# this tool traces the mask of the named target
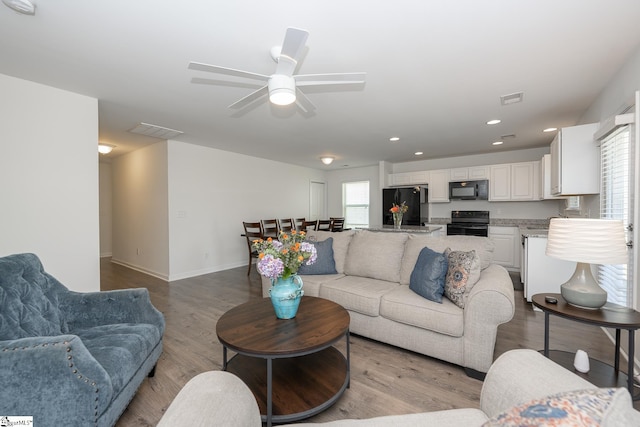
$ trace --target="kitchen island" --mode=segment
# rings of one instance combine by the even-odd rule
[[[417,233],[426,233],[435,236],[440,236],[444,227],[440,225],[431,225],[421,226],[403,225],[399,230],[392,225],[381,225],[383,226],[361,227],[357,228],[377,232],[394,232]]]

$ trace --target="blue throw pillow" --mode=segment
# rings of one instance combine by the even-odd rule
[[[447,259],[442,253],[438,253],[425,246],[421,251],[410,277],[410,289],[419,295],[425,298],[435,302],[441,303],[444,290],[446,276],[448,268],[448,263]]]
[[[316,241],[312,242],[316,249],[317,254],[317,258],[315,263],[311,265],[306,265],[304,262],[299,268],[298,273],[304,275],[313,275],[334,274],[338,274],[336,269],[332,244],[334,239],[330,237],[323,241]]]

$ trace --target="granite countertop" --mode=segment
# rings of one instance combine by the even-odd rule
[[[396,229],[393,225],[385,225],[377,227],[363,227],[360,229],[365,229],[370,231],[387,232],[397,232],[420,233],[431,233],[443,229],[443,227],[438,225],[434,226],[417,226],[403,225],[400,229]]]

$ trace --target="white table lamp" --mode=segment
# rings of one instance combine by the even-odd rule
[[[550,222],[546,251],[546,255],[565,260],[577,262],[576,269],[572,277],[565,283],[561,285],[561,293],[563,297],[569,304],[583,308],[597,309],[603,306],[607,301],[607,294],[597,283],[591,272],[590,264],[626,264],[628,259],[625,233],[622,221],[618,220],[571,218],[554,218]]]

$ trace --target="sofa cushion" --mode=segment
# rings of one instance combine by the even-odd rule
[[[59,308],[57,289],[61,286],[57,280],[45,272],[43,267],[37,256],[32,254],[17,254],[0,258],[0,304],[3,308],[0,312],[0,340],[8,340],[38,336],[55,336],[65,332],[66,326],[62,324]]]
[[[333,238],[329,237],[328,239],[321,241],[316,241],[312,242],[316,250],[317,254],[316,262],[310,265],[302,264],[298,271],[299,274],[308,275],[314,275],[337,274],[333,251]]]
[[[329,275],[302,275],[300,276],[303,282],[304,295],[308,296],[319,297],[320,295],[320,289],[323,284],[344,277],[344,274],[333,274]]]
[[[411,276],[410,281],[410,289],[421,296],[435,302],[441,303],[444,290],[444,284],[448,266],[448,262],[446,258],[442,253],[438,253],[425,246],[421,251]]]
[[[160,341],[161,337],[158,327],[150,324],[126,324],[103,325],[72,332],[81,338],[82,342],[97,361],[106,371],[111,378],[114,395],[118,394],[134,376],[145,360]]]
[[[407,238],[407,233],[378,232],[374,232],[363,230],[354,235],[349,246],[345,266],[345,274],[355,276],[365,277],[392,282],[400,282],[400,267]]]
[[[345,309],[371,316],[378,316],[380,312],[380,300],[383,295],[393,289],[399,286],[398,283],[391,282],[356,276],[344,276],[342,278],[323,283],[320,289],[320,297],[328,299],[342,305]]]
[[[424,247],[428,247],[436,252],[443,253],[446,248],[450,248],[457,251],[468,251],[475,250],[479,257],[481,262],[481,269],[485,269],[492,263],[493,259],[494,244],[489,238],[473,236],[457,236],[459,235],[445,236],[417,235],[409,234],[402,261],[400,277],[400,284],[409,285],[410,281],[410,277],[420,252]]]
[[[443,299],[442,304],[418,297],[407,285],[401,285],[382,296],[380,307],[380,315],[387,319],[455,337],[462,337],[464,328],[464,311],[447,299]]]
[[[308,240],[313,242],[318,241],[323,241],[331,237],[333,238],[333,242],[332,246],[334,259],[337,272],[341,274],[344,273],[345,261],[349,245],[353,235],[357,232],[354,230],[346,230],[342,232],[334,232],[310,230],[307,232]]]
[[[444,253],[448,261],[448,270],[446,275],[444,292],[445,296],[461,308],[464,308],[468,296],[474,284],[479,280],[480,274],[480,262],[475,250],[469,252],[459,251],[452,251],[447,248]]]
[[[620,412],[628,411],[631,406],[628,391],[623,388],[595,388],[591,389],[569,391],[542,398],[536,399],[514,407],[488,420],[482,427],[511,427],[549,425],[558,426],[612,426],[631,425],[625,423],[621,423]]]

